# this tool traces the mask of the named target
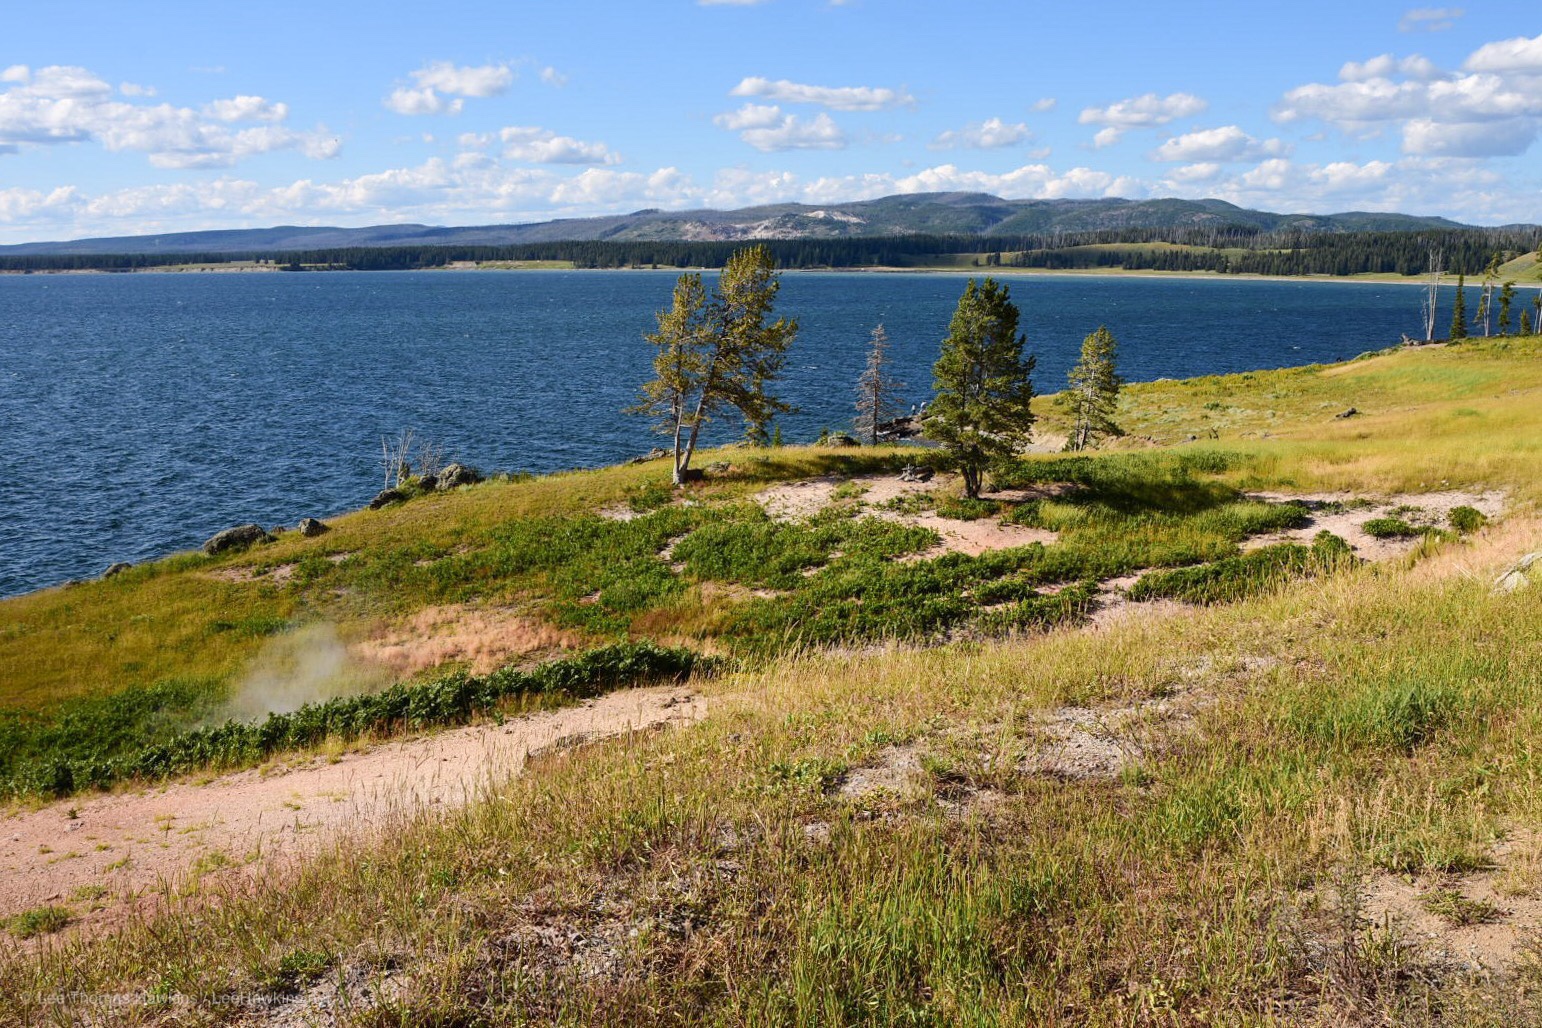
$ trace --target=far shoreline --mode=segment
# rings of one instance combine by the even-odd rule
[[[780,274],[797,275],[858,274],[893,275],[946,275],[1003,278],[1090,278],[1203,281],[1220,282],[1329,283],[1429,287],[1424,277],[1373,273],[1343,276],[1325,275],[1269,275],[1207,271],[1126,270],[1118,268],[1064,269],[1005,267],[905,267],[874,265],[869,266],[781,269]],[[241,263],[232,266],[204,264],[116,269],[90,268],[50,269],[0,269],[0,277],[53,276],[189,275],[196,274],[292,274],[348,272],[371,274],[413,273],[528,272],[629,272],[675,274],[719,271],[717,267],[701,266],[586,268],[549,266],[557,262],[530,262],[544,266],[522,266],[498,261],[482,263],[461,262],[444,267],[403,269],[308,268],[295,272],[281,265]],[[1440,286],[1455,286],[1455,276],[1445,275]],[[1542,280],[1535,283],[1516,283],[1518,288],[1542,287]]]

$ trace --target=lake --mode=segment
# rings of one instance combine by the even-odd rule
[[[614,463],[659,444],[642,420],[622,413],[650,372],[652,315],[670,302],[675,272],[445,272],[0,275],[0,597],[200,545],[208,535],[237,523],[285,524],[360,507],[382,486],[381,437],[408,429],[442,444],[449,456],[486,470],[543,471]],[[1132,381],[1336,361],[1419,334],[1421,291],[1401,284],[1004,275],[1021,310],[1040,392],[1059,390],[1087,332],[1107,323],[1119,340],[1121,372]],[[801,411],[780,421],[785,441],[810,441],[822,430],[849,426],[870,330],[882,320],[910,402],[928,398],[932,363],[966,278],[947,274],[788,273],[776,309],[802,326],[777,392]],[[711,438],[737,438],[741,426],[728,424]]]

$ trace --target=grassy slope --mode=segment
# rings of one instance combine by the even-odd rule
[[[71,942],[45,960],[21,955],[0,965],[0,986],[21,1022],[42,1020],[38,991],[160,989],[212,1002],[230,987],[293,985],[297,967],[403,963],[425,983],[395,1021],[564,1018],[573,1023],[1179,1023],[1349,1017],[1501,1024],[1537,1014],[1532,970],[1490,982],[1428,972],[1412,948],[1342,917],[1358,876],[1388,869],[1430,880],[1489,861],[1497,838],[1531,839],[1542,807],[1532,755],[1542,747],[1540,594],[1492,595],[1486,584],[1495,565],[1542,544],[1540,523],[1520,512],[1473,544],[1455,544],[1413,568],[1368,568],[1188,617],[1129,623],[1103,636],[1072,633],[930,651],[792,659],[708,685],[716,713],[697,729],[554,757],[539,774],[511,783],[499,799],[320,859],[277,887],[225,898],[218,912],[178,912],[103,940]],[[1208,414],[1220,437],[1205,444],[1243,455],[1224,477],[1246,485],[1381,490],[1467,485],[1507,488],[1523,508],[1542,498],[1542,366],[1536,341],[1408,351],[1337,366],[1132,387],[1122,417],[1130,431],[1168,441],[1199,433]],[[616,502],[647,475],[623,468],[478,489],[345,520],[321,546],[454,549],[507,518]],[[1203,694],[1196,727],[1113,782],[1064,783],[1009,770],[1036,742],[1030,715],[1065,704],[1121,703],[1173,694]],[[186,602],[184,622],[205,602],[233,603],[253,625],[290,614],[256,582],[214,596],[183,559],[127,579],[9,601],[1,644],[13,669],[41,659],[49,644],[69,650],[139,604]],[[951,817],[927,795],[844,803],[825,787],[899,741],[920,742],[926,778],[943,798],[981,787],[1003,794],[990,816]],[[630,971],[574,981],[542,974],[543,930],[614,943]],[[259,642],[219,631],[219,653],[161,657],[150,641],[150,627],[130,663],[164,659],[161,671],[217,673]],[[797,468],[763,465],[764,477],[813,473],[841,456],[789,453]],[[242,561],[282,562],[309,544],[289,539]],[[346,599],[361,615],[392,602],[386,593]],[[1516,869],[1518,889],[1542,886],[1534,873]],[[1364,417],[1332,419],[1352,404]]]

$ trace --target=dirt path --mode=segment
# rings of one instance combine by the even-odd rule
[[[540,750],[703,717],[706,703],[687,688],[676,686],[622,691],[569,708],[532,715],[498,725],[485,724],[390,742],[330,762],[326,757],[288,770],[242,772],[203,784],[179,783],[147,792],[78,797],[0,819],[0,919],[45,904],[68,906],[83,923],[107,921],[166,888],[176,889],[196,875],[228,868],[257,867],[280,858],[306,855],[342,832],[436,805],[465,803],[490,786],[521,772],[527,757]]]

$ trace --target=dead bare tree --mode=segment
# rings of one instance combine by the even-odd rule
[[[1502,263],[1502,254],[1496,252],[1492,255],[1491,260],[1485,271],[1478,309],[1475,321],[1482,324],[1484,337],[1491,335],[1491,319],[1493,307],[1493,294],[1498,281],[1500,267]]]
[[[385,488],[389,489],[401,486],[412,474],[412,460],[418,445],[414,430],[404,428],[395,439],[382,436],[382,463],[385,475]]]
[[[867,436],[870,445],[878,445],[881,426],[897,417],[901,411],[896,395],[905,385],[888,376],[888,338],[884,327],[881,323],[872,331],[866,368],[858,381],[856,407],[858,414],[856,425],[859,434]]]
[[[1429,251],[1427,275],[1426,296],[1422,305],[1425,328],[1425,341],[1433,341],[1437,314],[1438,292],[1444,269],[1443,264],[1443,249],[1433,246]]]

